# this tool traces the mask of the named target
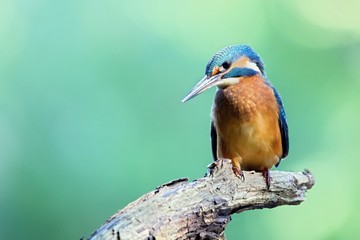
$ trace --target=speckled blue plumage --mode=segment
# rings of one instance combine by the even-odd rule
[[[256,53],[254,51],[250,46],[246,45],[234,45],[223,48],[219,51],[211,58],[206,67],[205,74],[209,76],[211,73],[212,69],[216,66],[220,66],[226,61],[230,63],[242,56],[244,55],[246,56],[253,62],[257,65],[263,75],[264,76],[265,76],[264,65],[259,55]]]

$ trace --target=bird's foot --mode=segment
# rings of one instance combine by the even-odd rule
[[[241,169],[234,167],[232,167],[232,169],[234,173],[236,176],[236,177],[240,178],[241,181],[245,181],[245,177]]]
[[[265,180],[267,190],[269,190],[270,186],[270,181],[271,181],[269,169],[265,168],[267,169],[262,170],[262,174]]]

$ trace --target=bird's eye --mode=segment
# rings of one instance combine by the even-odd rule
[[[220,70],[222,72],[226,70],[230,67],[231,64],[227,61],[226,61],[221,65]]]

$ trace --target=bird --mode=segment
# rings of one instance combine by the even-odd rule
[[[205,69],[205,75],[181,101],[186,102],[212,87],[217,87],[211,111],[211,120],[210,133],[212,153],[214,161],[221,159],[231,159],[232,169],[235,175],[244,182],[245,178],[242,171],[251,171],[262,172],[267,189],[269,190],[271,179],[269,169],[280,164],[281,160],[288,156],[289,148],[289,139],[287,119],[282,99],[279,93],[266,76],[264,64],[260,56],[248,45],[231,45],[220,50],[209,61]]]

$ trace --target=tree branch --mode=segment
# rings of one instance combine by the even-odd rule
[[[254,209],[271,208],[283,205],[297,205],[304,201],[306,191],[314,185],[315,180],[309,171],[295,173],[293,172],[271,171],[271,184],[270,189],[266,191],[266,185],[261,173],[245,172],[245,181],[243,182],[233,174],[230,160],[219,160],[211,177],[209,173],[204,177],[189,183],[187,178],[178,179],[162,185],[131,203],[108,219],[104,224],[88,238],[92,240],[103,239],[116,240],[133,239],[225,239],[224,232],[226,225],[231,219],[231,214]]]

